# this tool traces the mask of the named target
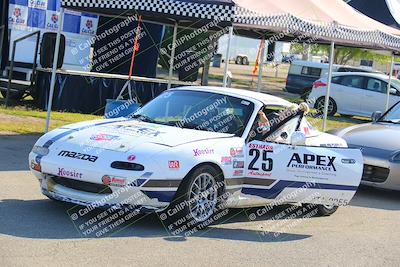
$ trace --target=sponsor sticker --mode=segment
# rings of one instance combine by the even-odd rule
[[[233,175],[234,176],[243,176],[244,175],[244,171],[242,170],[234,170]]]
[[[168,161],[168,165],[169,169],[179,169],[180,167],[180,162],[176,160],[171,160],[173,161]]]
[[[83,174],[75,170],[70,170],[63,168],[58,168],[58,172],[57,175],[61,177],[68,178],[82,178]]]
[[[334,163],[336,157],[332,156],[328,156],[311,154],[305,154],[301,155],[298,153],[294,153],[291,158],[288,164],[287,163],[287,167],[301,169],[315,170],[326,171],[334,171],[335,173],[336,169]]]
[[[67,157],[81,160],[93,162],[97,162],[95,161],[99,158],[97,156],[93,156],[88,154],[84,154],[76,152],[67,151],[63,150],[57,155],[63,157]]]
[[[255,149],[262,150],[269,152],[273,152],[273,146],[265,144],[249,144],[249,148],[251,149]]]
[[[207,149],[193,149],[194,155],[195,156],[200,156],[214,154],[214,149],[210,149],[206,148]]]
[[[236,169],[240,169],[244,168],[244,161],[240,161],[234,160],[233,163],[233,168]]]
[[[255,171],[251,171],[246,175],[250,176],[261,177],[268,177],[272,176],[272,173],[270,172],[263,172]]]
[[[41,165],[36,163],[36,162],[32,160],[31,163],[31,169],[35,170],[36,171],[41,172]]]
[[[355,164],[356,162],[356,160],[354,159],[343,159],[340,161],[344,164]]]
[[[115,133],[117,133],[134,136],[140,136],[157,137],[162,134],[164,134],[164,132],[159,131],[157,126],[149,125],[143,125],[143,124],[139,122],[128,125],[114,125],[105,127],[106,131],[111,131]]]
[[[231,165],[232,163],[232,157],[222,157],[221,160],[221,164],[224,165]]]
[[[97,141],[112,141],[119,140],[120,138],[119,136],[106,134],[95,134],[90,137],[90,140]]]
[[[103,184],[109,186],[124,187],[126,184],[126,178],[114,176],[104,175],[102,178],[102,180]]]
[[[242,147],[238,147],[236,148],[232,148],[230,149],[230,153],[231,157],[236,157],[241,158],[239,157],[244,157],[243,147],[242,149]]]
[[[129,155],[127,159],[129,161],[134,161],[136,158],[136,156],[134,155]]]

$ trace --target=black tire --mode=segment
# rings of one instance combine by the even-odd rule
[[[320,216],[329,216],[336,212],[338,208],[338,206],[329,206],[321,205],[317,205],[317,215]]]
[[[172,235],[182,235],[194,228],[201,230],[207,227],[214,214],[220,209],[223,202],[221,198],[223,196],[225,188],[223,181],[223,174],[210,165],[202,165],[195,169],[185,177],[178,189],[173,201],[167,209],[160,214],[160,218],[164,221],[164,226],[169,230]],[[197,203],[192,190],[196,187],[197,183],[202,175],[208,178],[212,177],[215,182],[213,186],[203,192],[208,192],[201,196],[203,197],[216,199],[215,205],[208,207],[205,205],[199,205],[203,208],[198,208],[193,211],[193,207],[197,206],[196,204],[206,200],[197,198]],[[209,208],[203,216],[198,215],[195,211],[207,209],[205,208]],[[212,188],[217,190],[210,189]]]
[[[235,61],[236,64],[239,65],[243,65],[243,58],[238,56]]]
[[[323,114],[324,110],[325,102],[325,97],[319,97],[315,103],[314,107],[317,111],[319,114]],[[331,98],[329,98],[329,105],[328,116],[333,116],[336,114],[337,110],[337,105],[335,101]]]
[[[249,65],[250,64],[248,58],[247,57],[243,57],[242,61],[243,65]]]
[[[17,101],[21,99],[22,99],[22,98],[24,94],[24,92],[10,92],[9,97],[10,100]],[[4,99],[6,99],[7,93],[7,91],[3,90],[0,91]]]

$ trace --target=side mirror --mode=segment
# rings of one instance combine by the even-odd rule
[[[295,131],[291,136],[290,141],[291,145],[298,146],[304,146],[306,143],[306,137],[304,133],[300,131]]]
[[[398,95],[398,91],[396,89],[392,88],[391,87],[389,91],[391,95]]]
[[[382,116],[382,112],[381,111],[377,111],[373,113],[371,117],[371,118],[373,122],[377,122]]]

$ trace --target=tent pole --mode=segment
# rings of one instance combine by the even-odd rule
[[[173,36],[171,53],[169,71],[168,85],[167,89],[170,89],[172,85],[173,72],[174,66],[174,61],[176,49],[176,44],[178,28],[178,22],[175,22],[173,32]]]
[[[228,42],[227,47],[225,62],[224,76],[223,81],[223,87],[227,87],[228,79],[228,73],[229,63],[230,53],[231,45],[231,41],[233,34],[233,27],[230,27],[229,30]]]
[[[394,65],[394,55],[392,52],[391,63],[389,77],[387,92],[386,105],[386,112],[390,107],[389,108],[390,101],[390,91],[392,82],[392,78]]]
[[[334,55],[335,44],[332,40],[331,45],[329,62],[327,90],[325,98],[324,110],[323,119],[323,130],[325,133],[327,126],[327,121],[328,109],[330,94],[331,84],[333,67]]]
[[[265,57],[265,50],[266,46],[265,43],[265,39],[263,36],[262,42],[260,59],[259,60],[259,72],[258,77],[257,92],[261,92],[262,83],[263,73],[263,69]]]
[[[54,53],[54,57],[53,61],[51,79],[49,96],[47,108],[47,115],[46,120],[45,133],[47,133],[49,129],[49,126],[51,114],[54,91],[56,79],[56,73],[58,61],[60,44],[61,34],[61,33],[63,26],[64,8],[61,7],[59,17],[60,17],[58,30],[57,31],[55,48]]]

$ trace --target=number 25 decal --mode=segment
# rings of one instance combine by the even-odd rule
[[[262,170],[267,172],[272,171],[273,167],[273,160],[272,158],[268,158],[268,151],[263,150],[262,157],[262,162],[261,166]],[[261,152],[257,149],[250,149],[249,151],[249,155],[254,157],[250,163],[249,166],[249,170],[253,170],[257,171],[260,169],[254,166],[257,162],[260,157]]]

